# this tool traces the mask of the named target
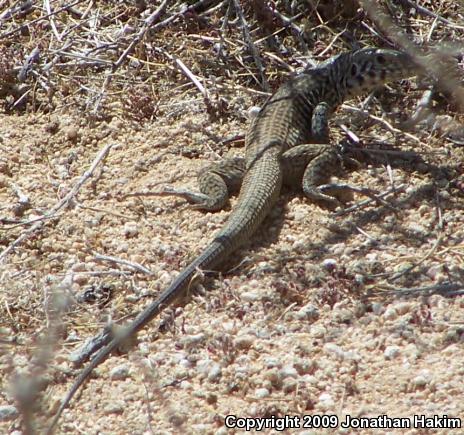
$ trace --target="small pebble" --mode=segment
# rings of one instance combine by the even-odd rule
[[[2,405],[4,406],[0,406],[0,421],[8,421],[13,420],[17,418],[19,414],[17,408],[11,405]]]
[[[121,401],[119,402],[114,402],[107,405],[103,408],[103,412],[105,415],[114,414],[121,414],[125,411],[126,406],[125,402]]]
[[[70,141],[72,142],[76,142],[78,138],[78,129],[75,127],[68,127],[65,131],[66,138]]]
[[[249,119],[251,119],[255,118],[258,114],[260,112],[261,108],[257,106],[252,106],[248,111],[248,115]]]
[[[282,378],[293,377],[291,378],[296,378],[298,377],[298,373],[295,367],[288,365],[286,366],[284,366],[280,371]]]
[[[137,236],[139,233],[138,226],[136,222],[127,222],[124,224],[123,231],[125,237],[130,238]]]
[[[330,271],[334,270],[337,266],[337,260],[335,259],[325,259],[322,264],[324,268]]]
[[[262,295],[260,292],[256,291],[250,291],[248,292],[244,292],[240,294],[240,298],[245,302],[253,302],[258,301],[262,299]]]
[[[319,403],[322,407],[326,409],[331,408],[335,405],[334,401],[332,397],[329,393],[322,393],[319,397]]]
[[[212,363],[209,370],[207,377],[210,382],[215,382],[219,380],[222,374],[221,366],[217,363]]]
[[[206,337],[204,333],[198,333],[200,334],[182,336],[179,341],[184,347],[190,347],[198,344],[204,341]]]
[[[393,320],[397,318],[398,316],[398,314],[395,308],[393,307],[388,307],[385,311],[383,315],[384,318],[388,320]]]
[[[262,399],[268,397],[270,394],[269,390],[266,388],[257,388],[255,391],[255,397],[259,399]]]
[[[281,365],[278,359],[274,357],[270,356],[264,358],[264,362],[266,367],[269,368],[278,367]]]
[[[375,303],[372,303],[372,311],[375,315],[379,315],[383,312],[384,308],[382,304],[377,302],[373,302]]]
[[[243,334],[245,335],[240,335],[235,338],[233,342],[236,348],[245,350],[250,348],[255,340],[254,336],[247,334]]]
[[[390,360],[395,358],[399,355],[400,351],[400,348],[397,346],[391,345],[393,346],[387,346],[384,351],[384,356],[385,358]]]
[[[298,384],[296,380],[292,378],[287,378],[283,380],[282,387],[282,391],[285,393],[290,393],[296,390],[297,384]]]
[[[395,308],[398,314],[403,315],[410,312],[412,307],[411,303],[407,302],[401,302],[397,304],[396,304]]]
[[[414,377],[412,381],[413,386],[416,388],[423,388],[428,384],[428,380],[423,376],[421,375],[417,375],[419,376]]]
[[[110,378],[113,380],[123,380],[127,378],[129,374],[129,367],[127,364],[123,364],[115,367],[110,371]]]

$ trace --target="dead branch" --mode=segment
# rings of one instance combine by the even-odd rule
[[[413,43],[403,30],[396,26],[391,17],[375,2],[371,0],[359,0],[361,4],[371,18],[383,32],[391,38],[398,46],[411,55],[414,59],[432,79],[438,88],[445,91],[451,96],[458,106],[460,111],[464,111],[464,88],[455,77],[455,69],[450,66],[450,58],[438,52],[426,54],[419,47]]]
[[[407,296],[416,296],[418,295],[429,296],[433,294],[441,294],[442,296],[449,297],[459,296],[464,294],[464,285],[461,283],[447,282],[428,286],[406,288],[402,287],[396,287],[385,284],[380,284],[369,286],[367,289],[373,291],[372,296],[385,295],[394,295],[402,297]]]
[[[69,8],[77,5],[88,0],[76,0],[75,2],[68,5],[66,5],[56,10],[38,18],[30,21],[10,31],[2,34],[0,34],[0,39],[6,38],[16,33],[21,31],[27,27],[34,24],[47,19],[61,12],[65,11]]]
[[[415,9],[416,11],[425,16],[434,18],[436,20],[446,24],[448,26],[458,29],[464,29],[464,26],[462,26],[458,25],[430,10],[410,0],[402,0],[400,1]]]
[[[143,37],[151,26],[158,20],[165,11],[168,4],[171,0],[163,0],[160,6],[145,20],[143,25],[139,31],[135,36],[132,41],[124,51],[116,62],[112,66],[111,71],[107,75],[100,91],[97,97],[93,110],[94,115],[97,113],[105,92],[108,86],[112,79],[114,73],[122,64],[126,59],[128,55],[132,52],[137,44],[141,41]]]
[[[43,220],[35,223],[0,253],[0,264],[5,261],[6,257],[16,248],[44,225],[45,221],[56,216],[57,212],[68,205],[73,199],[85,183],[87,181],[91,178],[96,168],[107,156],[114,144],[108,144],[102,148],[92,163],[90,168],[83,174],[74,186],[63,199],[62,199],[53,207],[49,211],[44,213]]]
[[[95,260],[100,261],[107,261],[115,263],[124,265],[146,274],[150,275],[154,274],[150,270],[143,266],[138,263],[132,262],[119,258],[116,257],[103,255],[98,253],[94,253],[95,259]]]
[[[260,83],[263,89],[268,92],[270,91],[270,88],[266,78],[264,72],[263,64],[258,50],[251,37],[249,29],[248,24],[244,16],[243,11],[240,4],[238,0],[233,0],[236,11],[241,23],[241,27],[244,39],[252,55],[260,76]]]

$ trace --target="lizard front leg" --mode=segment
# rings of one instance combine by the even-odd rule
[[[346,195],[346,189],[329,188],[322,192],[319,186],[329,182],[331,176],[339,173],[343,166],[343,159],[336,146],[329,145],[330,138],[329,137],[328,118],[331,112],[328,104],[322,101],[314,108],[311,119],[311,141],[318,142],[315,144],[304,144],[293,147],[284,153],[282,157],[282,161],[285,177],[285,183],[293,186],[298,185],[302,185],[305,195],[312,200],[323,204],[329,208],[334,209],[342,204],[339,198],[345,199]]]
[[[281,160],[284,177],[283,181],[285,185],[293,189],[298,189],[302,187],[303,175],[309,163],[325,152],[329,145],[323,144],[314,144],[304,144],[295,146],[283,153]]]
[[[345,194],[350,191],[344,186],[339,188],[336,184],[329,187],[331,188],[324,188],[324,192],[318,187],[327,184],[332,176],[340,173],[343,167],[343,158],[338,151],[336,146],[324,144],[303,144],[294,147],[285,152],[282,156],[282,164],[284,176],[284,183],[293,188],[297,188],[302,186],[304,194],[313,201],[321,203],[330,209],[334,209],[342,204],[341,200],[345,202],[350,199]]]
[[[329,133],[328,121],[331,111],[328,104],[324,102],[320,102],[322,103],[317,104],[313,111],[311,119],[311,139],[313,143],[324,144],[329,144],[330,140]]]
[[[352,192],[345,186],[340,186],[331,183],[330,188],[325,188],[323,192],[320,186],[325,185],[330,182],[331,177],[340,173],[343,169],[343,158],[338,151],[336,147],[327,145],[323,151],[316,157],[309,162],[304,172],[302,179],[302,185],[304,194],[312,200],[323,204],[328,208],[332,210],[344,205],[342,204],[352,199]]]
[[[340,200],[342,198],[346,199],[345,191],[336,190],[327,190],[323,193],[319,186],[328,182],[331,176],[339,173],[343,166],[343,160],[336,146],[326,145],[315,158],[310,160],[304,172],[302,183],[303,191],[307,197],[316,202],[321,202],[330,209],[334,209],[342,204]],[[312,139],[320,143],[329,144],[330,141],[329,134],[328,120],[331,113],[329,105],[325,102],[321,102],[314,108],[311,120],[311,129]]]

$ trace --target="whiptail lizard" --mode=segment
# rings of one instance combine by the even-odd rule
[[[151,303],[119,334],[100,350],[78,377],[64,399],[49,429],[51,433],[61,414],[79,388],[98,365],[127,338],[134,335],[186,290],[200,270],[215,270],[256,231],[277,200],[283,183],[302,184],[304,193],[312,200],[321,201],[332,208],[340,203],[337,199],[322,192],[319,188],[341,165],[341,157],[336,147],[328,144],[328,116],[347,98],[372,89],[386,82],[413,76],[418,72],[418,67],[408,54],[393,50],[368,48],[338,55],[312,69],[308,69],[283,84],[265,104],[251,123],[246,138],[246,155],[244,159],[236,158],[215,165],[199,177],[201,196],[190,195],[190,199],[201,201],[196,207],[208,210],[219,210],[228,199],[228,194],[240,187],[240,193],[236,204],[227,221],[206,247],[155,300]]]

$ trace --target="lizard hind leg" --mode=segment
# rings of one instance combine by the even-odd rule
[[[213,164],[200,171],[198,175],[198,182],[200,191],[208,198],[206,200],[195,205],[195,208],[211,211],[216,211],[222,209],[227,202],[230,195],[239,192],[245,172],[245,159],[240,157],[233,158],[229,158]]]
[[[229,199],[229,195],[234,194],[240,189],[245,172],[245,158],[234,157],[212,164],[202,169],[198,174],[197,179],[200,192],[195,192],[184,189],[168,188],[164,190],[164,194],[179,196],[185,199],[192,204],[192,208],[209,211],[217,211],[223,208]]]

